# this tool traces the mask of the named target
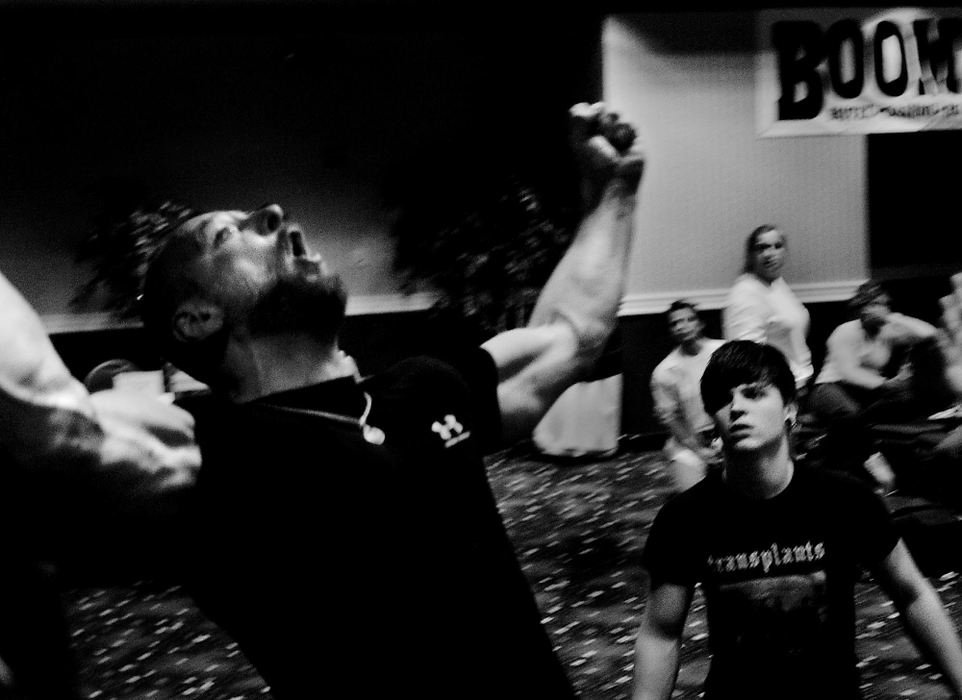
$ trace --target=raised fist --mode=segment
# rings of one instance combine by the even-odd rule
[[[591,203],[597,200],[605,186],[613,182],[626,185],[633,191],[637,187],[643,172],[644,158],[636,146],[636,132],[633,126],[620,120],[617,114],[609,111],[603,103],[578,103],[569,110],[569,129],[571,145],[586,182],[586,195]]]

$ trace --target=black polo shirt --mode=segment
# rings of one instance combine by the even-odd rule
[[[488,353],[478,349],[454,367],[426,357],[406,360],[385,373],[358,383],[348,378],[272,395],[241,406],[211,399],[192,406],[203,456],[193,523],[191,585],[201,607],[237,640],[278,698],[407,696],[422,698],[571,698],[571,691],[540,622],[540,614],[504,528],[486,477],[483,454],[499,446],[500,432],[496,368]],[[383,444],[369,441],[356,421],[367,411],[365,422],[383,432]]]

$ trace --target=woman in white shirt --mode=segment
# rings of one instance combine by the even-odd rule
[[[796,381],[796,388],[804,391],[813,373],[811,354],[806,342],[810,319],[808,311],[795,295],[781,276],[786,257],[786,239],[775,225],[765,224],[752,231],[746,242],[746,259],[743,273],[736,279],[729,292],[723,313],[724,336],[726,340],[742,339],[770,344],[780,350],[787,359]]]

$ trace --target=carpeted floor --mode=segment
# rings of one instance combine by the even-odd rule
[[[578,692],[586,700],[615,700],[629,696],[634,632],[643,605],[645,576],[638,563],[648,526],[666,496],[659,453],[627,452],[602,461],[561,463],[548,461],[521,449],[491,458],[488,471],[505,520],[543,611],[543,620]],[[65,594],[86,698],[126,700],[186,698],[249,700],[271,696],[238,649],[201,615],[179,589],[141,581],[129,587],[71,589]],[[922,662],[902,632],[892,605],[868,579],[858,585],[858,640],[866,698],[912,698],[916,700],[950,697],[931,668]],[[706,628],[702,599],[697,595],[687,626],[677,698],[696,698],[707,667]],[[957,625],[962,619],[958,574],[951,572],[933,580]]]

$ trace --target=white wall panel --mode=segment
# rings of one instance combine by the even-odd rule
[[[618,15],[607,20],[603,40],[605,100],[639,126],[649,159],[637,219],[637,238],[633,253],[628,299],[671,299],[675,291],[714,297],[731,283],[742,267],[744,239],[752,229],[763,223],[777,223],[789,237],[789,259],[784,278],[791,284],[810,289],[833,288],[843,297],[851,286],[866,277],[865,140],[862,136],[811,137],[764,139],[755,136],[753,13],[689,13]]]

